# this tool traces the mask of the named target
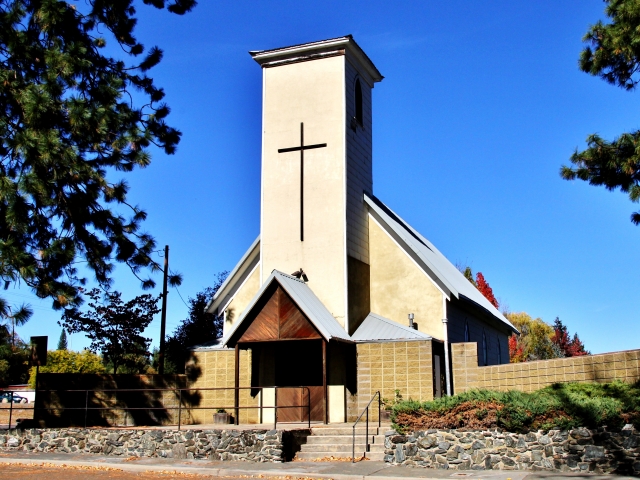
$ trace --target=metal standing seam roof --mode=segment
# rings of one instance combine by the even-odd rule
[[[213,298],[209,302],[205,308],[205,312],[209,313],[213,313],[212,311],[213,307],[218,305],[227,295],[227,289],[237,282],[236,276],[259,244],[260,242],[260,237],[259,235],[244,254],[219,288]],[[256,260],[260,261],[260,252]]]
[[[222,345],[222,338],[217,338],[215,340],[198,345],[196,345],[189,347],[189,350],[194,351],[204,351],[219,350],[223,350],[227,349]]]
[[[428,335],[371,312],[364,320],[352,336],[351,339],[357,342],[384,340],[411,340],[415,339],[426,340],[433,338]]]
[[[244,321],[246,317],[269,286],[276,280],[327,341],[335,338],[345,341],[352,341],[348,334],[304,281],[283,273],[275,269],[250,302],[223,340],[222,345],[226,346],[229,340]]]
[[[365,193],[364,200],[369,206],[395,234],[401,238],[450,291],[457,298],[464,297],[479,305],[514,331],[519,332],[505,316],[496,309],[464,276],[455,266],[424,237],[388,207],[377,198]]]

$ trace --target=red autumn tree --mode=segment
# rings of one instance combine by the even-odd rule
[[[493,293],[493,291],[481,272],[476,273],[476,287],[482,294],[496,309],[499,308],[499,304]]]
[[[557,316],[554,322],[554,333],[552,337],[552,342],[564,357],[569,357],[589,355],[591,353],[585,350],[584,346],[577,333],[571,338],[567,328]]]
[[[516,334],[512,334],[509,338],[508,342],[509,350],[510,362],[522,362],[526,361],[524,354],[524,347],[521,343],[520,338]]]

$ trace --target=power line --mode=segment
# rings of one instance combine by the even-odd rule
[[[185,302],[178,289],[177,287],[178,286],[174,287],[179,296],[183,303],[187,308],[189,308],[189,304],[188,306],[186,302]]]

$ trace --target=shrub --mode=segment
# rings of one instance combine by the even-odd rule
[[[632,384],[617,381],[609,384],[580,384],[576,383],[556,384],[531,393],[516,391],[501,392],[486,390],[473,390],[449,397],[445,397],[426,402],[410,401],[403,401],[394,406],[391,419],[399,430],[408,430],[418,428],[500,428],[514,432],[525,432],[533,430],[557,428],[566,429],[579,426],[591,428],[603,425],[619,427],[626,423],[633,423],[640,427],[640,382]]]
[[[87,350],[81,352],[77,352],[65,350],[55,350],[53,351],[48,351],[47,358],[47,365],[40,367],[40,373],[75,373],[96,374],[105,373],[105,369],[101,357]],[[36,380],[36,368],[32,367],[30,370],[29,384],[31,388],[35,388]]]

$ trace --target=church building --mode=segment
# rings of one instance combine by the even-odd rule
[[[214,344],[194,347],[192,365],[199,373],[193,387],[228,389],[203,391],[201,406],[232,409],[239,423],[267,423],[303,421],[338,423],[354,420],[378,390],[387,401],[400,396],[422,401],[452,393],[449,343],[478,342],[478,365],[509,363],[508,338],[516,329],[458,270],[427,238],[420,234],[374,194],[372,171],[372,88],[384,78],[351,36],[337,38],[270,50],[249,52],[262,69],[263,83],[260,234],[234,268],[207,307],[208,312],[225,317],[223,337]],[[210,424],[210,412],[204,417],[200,421]],[[284,408],[308,404],[311,408]]]

